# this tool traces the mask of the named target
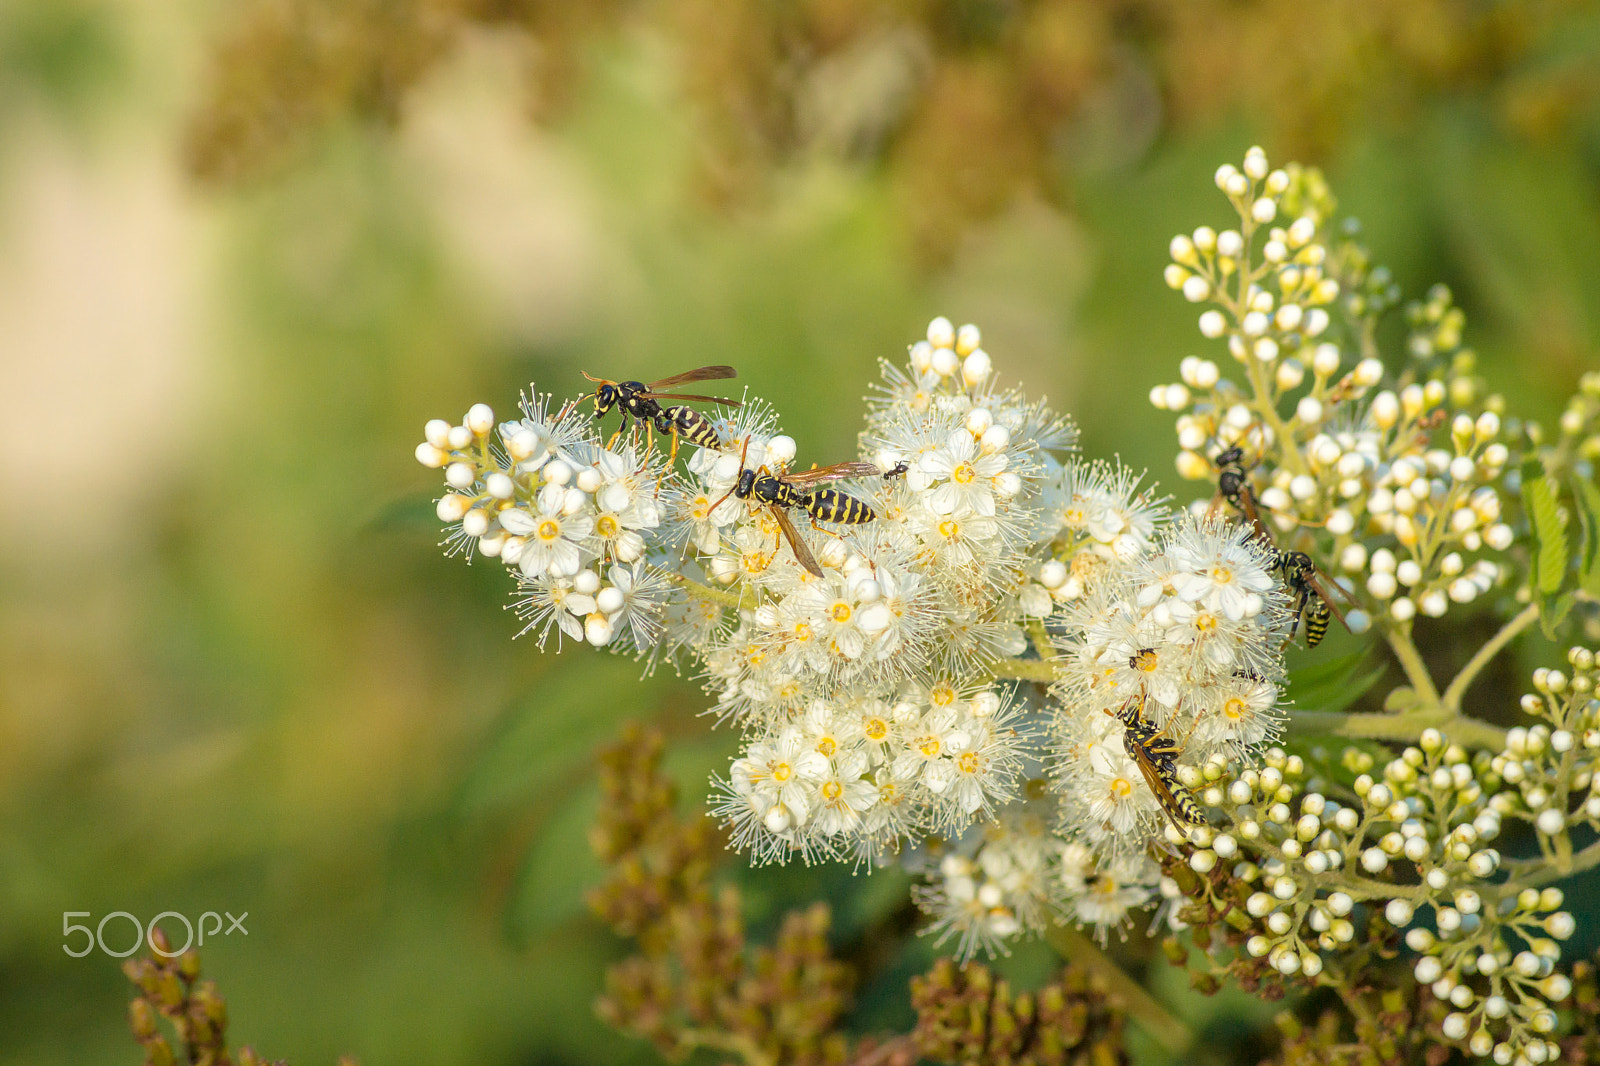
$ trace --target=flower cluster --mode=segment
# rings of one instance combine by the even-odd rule
[[[899,861],[923,876],[913,895],[963,959],[1061,922],[1091,926],[1102,939],[1149,906],[1246,987],[1281,994],[1284,980],[1349,988],[1404,952],[1410,1003],[1431,1039],[1517,1066],[1549,1061],[1570,981],[1556,966],[1575,925],[1552,881],[1600,865],[1600,844],[1574,845],[1600,831],[1600,717],[1594,652],[1573,648],[1568,671],[1540,670],[1521,709],[1539,722],[1509,731],[1462,713],[1463,695],[1495,654],[1537,619],[1548,632],[1600,589],[1600,496],[1591,483],[1600,432],[1600,377],[1586,375],[1551,447],[1483,388],[1447,289],[1406,308],[1408,353],[1398,369],[1376,358],[1376,317],[1400,303],[1394,284],[1333,221],[1333,203],[1316,172],[1272,167],[1258,148],[1216,173],[1240,226],[1175,238],[1167,282],[1205,309],[1198,326],[1240,365],[1237,383],[1210,360],[1190,356],[1151,401],[1177,416],[1179,473],[1217,483],[1209,498],[1174,504],[1121,465],[1074,456],[1072,427],[1043,404],[1000,385],[977,328],[935,319],[902,366],[884,363],[854,458],[810,466],[769,405],[751,396],[663,447],[638,429],[608,437],[578,399],[555,410],[540,396],[504,425],[480,404],[458,425],[430,422],[417,458],[445,473],[449,546],[498,558],[515,572],[527,629],[692,663],[710,696],[708,713],[742,731],[741,751],[714,784],[713,810],[751,862]],[[1343,712],[1385,673],[1339,682],[1333,708],[1286,707],[1285,647],[1298,631],[1316,645],[1338,598],[1352,633],[1375,623],[1407,679],[1374,712]],[[1435,685],[1410,626],[1520,581],[1521,610],[1443,686]],[[1316,733],[1397,742],[1392,748],[1284,749]],[[1495,845],[1509,826],[1538,844],[1539,859],[1504,857]]]
[[[443,469],[450,491],[437,502],[438,517],[453,526],[447,542],[453,550],[499,558],[520,575],[519,611],[543,647],[553,626],[563,635],[602,647],[615,641],[644,652],[656,647],[666,584],[647,558],[647,541],[663,524],[655,493],[662,473],[659,456],[640,453],[630,445],[615,450],[602,444],[593,421],[568,407],[551,415],[549,395],[524,400],[521,419],[497,424],[490,406],[475,404],[459,426],[437,418],[429,422],[415,455],[424,466]]]
[[[1272,555],[1245,526],[1179,514],[1123,467],[1071,457],[1072,427],[1044,405],[999,385],[977,329],[936,319],[903,366],[886,365],[859,441],[861,458],[822,468],[804,468],[768,405],[748,397],[731,416],[709,418],[718,446],[691,447],[680,465],[634,435],[609,439],[578,400],[553,411],[548,396],[524,404],[523,418],[498,425],[481,404],[459,426],[430,422],[418,459],[443,471],[451,490],[438,504],[453,543],[499,559],[517,572],[527,627],[659,656],[683,650],[697,663],[714,702],[709,712],[744,731],[743,751],[716,785],[716,811],[754,862],[842,859],[873,865],[901,853],[929,877],[918,898],[966,955],[1067,917],[1113,928],[1152,893],[1158,877],[1143,850],[1162,838],[1163,804],[1211,758],[1247,759],[1275,734],[1286,613]],[[1142,720],[1184,747],[1170,783],[1140,775],[1126,742],[1128,699],[1140,692]],[[1051,693],[1013,683],[1030,671]]]
[[[1166,281],[1192,301],[1214,304],[1199,317],[1200,332],[1223,341],[1243,369],[1243,385],[1224,377],[1214,361],[1190,356],[1181,365],[1182,383],[1156,387],[1150,395],[1157,408],[1178,412],[1179,472],[1189,478],[1214,478],[1216,455],[1237,445],[1250,460],[1249,491],[1270,527],[1332,561],[1365,592],[1364,603],[1402,627],[1419,613],[1435,618],[1486,593],[1503,578],[1503,564],[1484,555],[1509,548],[1514,532],[1502,514],[1501,483],[1513,454],[1503,438],[1498,397],[1484,397],[1471,352],[1461,348],[1462,317],[1442,285],[1409,311],[1411,361],[1387,387],[1385,365],[1370,353],[1371,325],[1386,303],[1373,295],[1374,277],[1358,247],[1330,235],[1333,204],[1314,177],[1294,167],[1272,170],[1258,148],[1250,150],[1241,169],[1224,165],[1215,178],[1241,218],[1239,228],[1217,232],[1207,227],[1173,239]],[[1291,206],[1298,213],[1287,226],[1269,225]],[[1360,611],[1351,628],[1364,624],[1368,611]]]

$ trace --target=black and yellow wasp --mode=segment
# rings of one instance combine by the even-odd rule
[[[783,536],[789,543],[798,562],[815,576],[822,577],[823,571],[794,526],[787,513],[789,508],[799,508],[808,514],[815,529],[818,521],[855,525],[872,521],[878,516],[870,505],[837,489],[812,487],[839,480],[880,475],[886,479],[903,475],[909,467],[904,462],[886,472],[867,462],[846,462],[795,473],[773,474],[765,465],[755,471],[744,466],[750,442],[746,437],[740,460],[741,472],[735,485],[709,508],[710,513],[731,495],[747,501],[752,498],[769,506]]]
[[[1178,779],[1176,760],[1183,750],[1174,740],[1144,717],[1145,695],[1141,692],[1129,698],[1114,714],[1124,725],[1124,746],[1128,755],[1138,768],[1165,814],[1180,833],[1186,837],[1189,828],[1208,824],[1199,807]]]
[[[1326,580],[1309,555],[1303,552],[1279,550],[1271,531],[1261,519],[1243,461],[1243,449],[1235,445],[1218,454],[1213,461],[1218,470],[1218,494],[1243,514],[1261,540],[1272,548],[1275,554],[1272,568],[1281,572],[1293,598],[1292,609],[1293,618],[1288,640],[1292,641],[1304,616],[1307,647],[1316,647],[1325,635],[1331,619],[1335,618],[1348,629],[1343,613],[1335,602],[1335,595],[1347,603],[1355,604],[1349,594],[1331,580]]]
[[[703,367],[653,382],[625,381],[619,382],[595,378],[584,372],[585,377],[599,386],[593,394],[598,417],[604,418],[614,407],[622,412],[622,424],[607,445],[612,444],[629,427],[631,418],[672,439],[671,458],[675,459],[680,440],[703,447],[720,449],[722,441],[711,420],[699,412],[680,403],[663,405],[660,400],[686,400],[740,407],[743,401],[695,394],[674,394],[667,391],[681,385],[699,381],[735,378],[736,370],[728,365]]]

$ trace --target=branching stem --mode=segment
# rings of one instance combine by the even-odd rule
[[[1444,707],[1453,712],[1459,712],[1462,697],[1471,683],[1493,657],[1521,632],[1538,619],[1539,609],[1537,602],[1529,605],[1506,623],[1467,663],[1450,683],[1440,698]]]

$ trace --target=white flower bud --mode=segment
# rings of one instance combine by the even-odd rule
[[[980,384],[988,378],[992,372],[992,363],[990,357],[983,349],[979,348],[970,353],[962,362],[962,372],[965,383],[971,387]]]
[[[486,404],[479,403],[473,405],[468,411],[464,423],[471,432],[477,437],[485,437],[491,432],[495,423],[493,410]]]
[[[1304,376],[1304,368],[1298,359],[1288,358],[1278,365],[1275,372],[1277,384],[1280,389],[1286,391],[1296,388],[1302,383]]]
[[[1226,319],[1222,312],[1214,309],[1204,312],[1199,318],[1199,329],[1202,335],[1211,339],[1219,338],[1226,332],[1227,324]]]
[[[1443,972],[1443,968],[1439,959],[1430,955],[1425,955],[1415,963],[1414,974],[1417,981],[1421,984],[1431,985],[1440,978]]]
[[[460,521],[466,513],[472,502],[470,498],[456,494],[448,494],[440,498],[436,506],[437,517],[443,522],[450,523]]]
[[[448,453],[441,448],[429,442],[425,441],[417,445],[414,453],[418,462],[426,467],[437,468],[444,466],[448,459]]]
[[[981,342],[981,334],[979,328],[973,324],[964,324],[956,331],[955,348],[958,354],[965,356],[978,348]]]
[[[955,342],[955,328],[948,318],[938,316],[930,322],[927,332],[927,340],[936,348],[952,348]]]
[[[943,346],[936,346],[931,356],[930,365],[932,371],[942,377],[951,377],[960,365],[961,360],[951,347]]]
[[[599,612],[586,616],[584,623],[585,638],[592,646],[601,647],[610,643],[614,635],[612,623],[606,615]]]

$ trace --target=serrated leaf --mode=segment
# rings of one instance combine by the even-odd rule
[[[1580,520],[1582,532],[1579,578],[1579,586],[1590,596],[1600,597],[1600,490],[1591,480],[1574,477],[1573,482],[1576,507]]]
[[[1548,596],[1560,590],[1565,576],[1568,557],[1568,548],[1561,524],[1555,489],[1550,479],[1541,472],[1529,476],[1528,466],[1537,466],[1535,461],[1525,465],[1522,487],[1523,501],[1531,522],[1537,545],[1533,577],[1538,590]]]
[[[1542,598],[1540,605],[1540,625],[1547,639],[1554,641],[1558,638],[1558,629],[1573,605],[1577,594],[1573,591],[1569,591],[1559,596],[1547,596]]]

